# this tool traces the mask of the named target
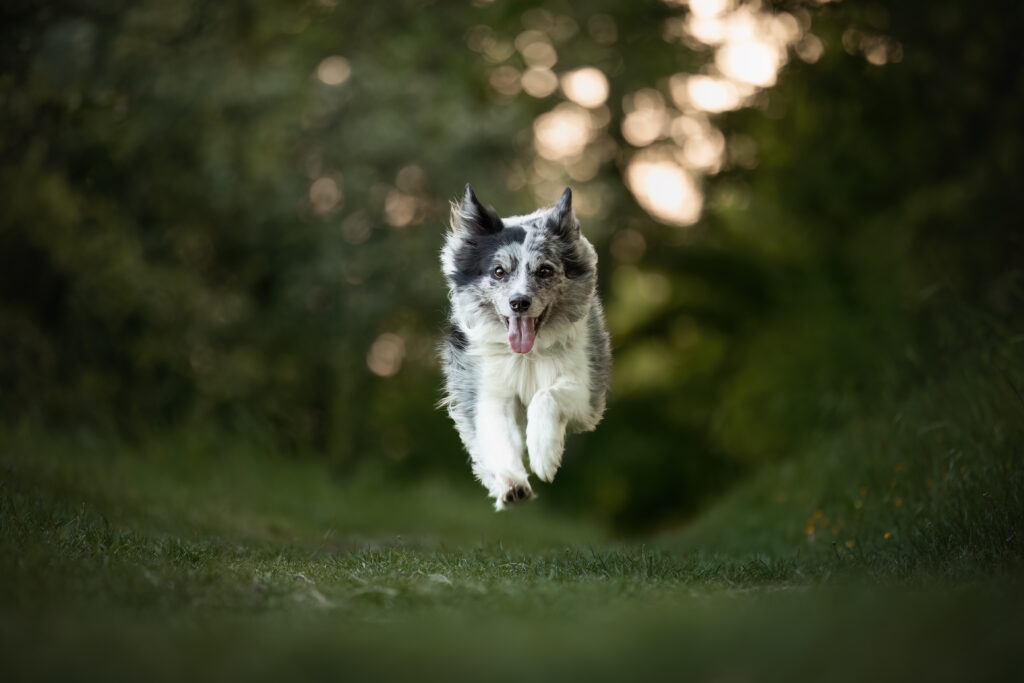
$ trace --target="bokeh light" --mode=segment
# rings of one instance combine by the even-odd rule
[[[684,74],[675,74],[669,81],[670,92],[676,104],[684,109],[691,106],[702,111],[713,112],[720,112],[738,109],[743,104],[743,97],[740,90],[734,82],[725,78],[701,75],[691,76]]]
[[[716,54],[716,64],[724,74],[737,81],[761,87],[768,87],[775,83],[778,71],[785,57],[784,51],[777,45],[764,40],[753,39],[725,44]]]
[[[795,50],[800,59],[806,63],[811,64],[816,63],[823,55],[825,50],[823,42],[818,36],[808,33],[803,38],[795,47]]]
[[[322,215],[329,213],[337,208],[342,198],[342,193],[337,181],[331,177],[320,177],[311,184],[309,191],[309,198],[316,213]]]
[[[703,204],[702,195],[691,173],[681,166],[672,156],[655,149],[648,149],[637,154],[629,161],[626,171],[626,183],[642,207],[656,218],[668,224],[680,226],[691,225],[698,220]]]
[[[340,85],[347,81],[351,75],[351,67],[348,59],[344,57],[335,55],[327,57],[320,62],[317,68],[316,74],[318,79],[325,84],[333,86]]]
[[[398,189],[393,189],[386,195],[384,206],[384,214],[386,222],[393,227],[404,227],[414,222],[416,218],[419,202],[415,196],[404,192]]]
[[[515,39],[514,43],[515,49],[519,51],[524,61],[529,67],[550,69],[557,63],[558,59],[557,53],[551,43],[547,34],[541,31],[533,29],[529,29],[520,33]]]
[[[724,135],[705,118],[697,115],[683,115],[673,119],[670,128],[671,135],[679,149],[676,158],[690,170],[706,173],[715,173],[722,167],[726,145]]]
[[[521,86],[524,92],[533,97],[538,98],[548,97],[557,89],[559,82],[558,78],[553,71],[547,68],[535,67],[531,67],[524,72],[521,79]]]
[[[609,85],[608,80],[604,73],[595,67],[584,67],[564,74],[561,79],[561,86],[563,91],[568,99],[584,107],[593,108],[600,106],[608,99],[609,91]]]
[[[513,96],[522,91],[521,74],[516,68],[506,65],[498,67],[491,71],[489,78],[489,82],[493,89],[502,95]]]
[[[551,111],[541,115],[534,121],[534,143],[538,154],[545,159],[554,160],[561,160],[577,156],[584,150],[592,135],[592,126],[591,119],[587,111],[576,105],[564,102]]]
[[[669,118],[664,98],[659,91],[651,88],[645,88],[628,95],[624,100],[624,108],[627,113],[623,120],[621,128],[623,136],[632,146],[643,147],[649,145],[660,137],[668,124]]]
[[[556,50],[548,43],[544,41],[538,41],[528,44],[521,52],[524,60],[530,67],[551,69],[557,62],[558,59]]]
[[[368,351],[366,360],[368,369],[377,376],[384,377],[391,377],[397,374],[401,368],[406,353],[403,337],[393,333],[383,333],[376,338]]]

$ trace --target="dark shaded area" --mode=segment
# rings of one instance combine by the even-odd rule
[[[660,225],[637,204],[622,180],[632,145],[622,136],[623,98],[641,88],[661,88],[675,72],[701,73],[713,59],[707,48],[665,40],[663,21],[687,13],[665,3],[605,2],[504,3],[457,6],[428,3],[7,2],[0,11],[0,408],[6,423],[32,422],[53,430],[108,430],[131,436],[176,429],[224,432],[333,462],[342,472],[369,463],[400,478],[438,469],[469,477],[456,432],[434,405],[441,390],[433,351],[444,324],[445,291],[437,260],[449,204],[468,180],[502,215],[532,211],[548,181],[537,175],[531,124],[562,97],[503,96],[490,85],[497,63],[525,67],[515,49],[500,61],[478,45],[513,41],[527,27],[549,32],[558,55],[555,72],[594,65],[610,78],[607,133],[615,148],[590,179],[552,178],[551,183],[601,200],[580,221],[597,248],[617,364],[609,415],[597,433],[570,438],[565,467],[548,496],[627,531],[686,517],[745,473],[798,452],[816,435],[851,423],[1019,328],[1024,304],[1024,196],[1020,191],[1024,153],[1024,12],[1018,4],[938,2],[845,3],[787,2],[773,6],[806,18],[825,47],[820,59],[808,64],[792,55],[775,86],[758,94],[749,107],[713,118],[728,140],[723,170],[704,181],[705,209],[699,224],[682,228]],[[316,75],[332,54],[346,57],[326,80]],[[880,43],[888,46],[884,65],[865,58]]]

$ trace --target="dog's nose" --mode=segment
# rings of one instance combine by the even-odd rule
[[[530,298],[525,296],[517,296],[510,299],[510,306],[514,312],[522,312],[528,310],[531,304]]]

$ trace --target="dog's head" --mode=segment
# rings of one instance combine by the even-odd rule
[[[571,204],[572,196],[570,189],[565,190],[556,206],[525,215],[503,219],[491,208],[480,203],[468,184],[461,201],[452,205],[451,229],[442,252],[442,267],[450,287],[454,313],[461,327],[472,337],[485,341],[501,341],[504,336],[513,352],[529,353],[537,342],[542,348],[563,341],[572,324],[582,318],[589,309],[596,283],[596,252],[582,234]]]

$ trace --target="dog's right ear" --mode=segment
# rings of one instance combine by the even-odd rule
[[[467,184],[461,201],[457,206],[453,206],[452,219],[453,229],[479,235],[494,234],[502,230],[504,226],[500,218],[492,207],[484,207],[477,198],[471,186]]]

